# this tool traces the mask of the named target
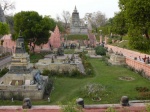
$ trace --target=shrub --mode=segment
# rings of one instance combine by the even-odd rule
[[[61,74],[63,75],[61,76],[69,76],[70,75],[69,71],[65,70],[62,70]]]
[[[104,92],[105,90],[105,87],[100,84],[92,83],[90,84],[85,85],[82,89],[81,87],[81,93],[83,96],[84,97],[96,98],[100,97],[100,94],[101,96]]]
[[[146,111],[149,112],[150,112],[150,105],[148,103],[146,106]]]
[[[95,48],[95,51],[97,55],[106,55],[106,49],[104,47],[100,46],[99,46]]]
[[[49,77],[56,76],[58,76],[59,72],[55,70],[50,70],[50,72]]]
[[[47,76],[49,76],[50,72],[50,70],[44,69],[42,75]]]
[[[9,70],[9,69],[5,67],[5,68],[0,71],[0,77],[1,77],[6,74]]]
[[[77,70],[72,70],[70,74],[70,77],[79,77],[84,75]]]
[[[118,112],[112,107],[108,107],[110,108],[107,108],[105,112]]]
[[[83,52],[79,54],[79,56],[82,60],[82,63],[84,67],[86,75],[94,75],[94,71],[92,66],[90,62],[89,62],[87,57],[84,52]]]
[[[146,100],[150,99],[150,92],[140,92],[139,95],[138,99],[145,100]]]
[[[148,52],[150,48],[150,41],[145,38],[144,38],[141,36],[132,36],[134,37],[130,38],[129,43],[130,47],[137,50],[144,52]]]
[[[150,90],[146,87],[136,87],[136,91],[141,92],[148,92]]]
[[[48,82],[45,87],[45,93],[43,94],[48,95],[50,94],[53,87],[53,82],[50,78],[48,81]]]
[[[108,44],[112,44],[112,39],[110,37],[108,40]]]
[[[60,104],[61,110],[61,112],[83,112],[82,107],[78,105],[77,104],[74,100],[72,102],[68,102],[67,105],[64,105]]]

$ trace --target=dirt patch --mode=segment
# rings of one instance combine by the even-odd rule
[[[120,75],[119,80],[131,81],[135,80],[135,78],[127,76],[121,76]]]

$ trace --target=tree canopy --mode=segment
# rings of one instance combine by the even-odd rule
[[[94,30],[95,28],[95,32],[99,32],[98,29],[100,27],[105,25],[107,20],[106,16],[104,16],[106,15],[99,11],[91,13],[86,13],[84,19],[89,22],[87,23],[91,25]]]
[[[18,36],[21,30],[21,34],[24,38],[27,43],[29,43],[32,48],[32,50],[34,50],[34,46],[37,45],[45,44],[47,42],[50,35],[49,31],[51,30],[53,31],[56,25],[55,21],[51,18],[47,16],[43,17],[38,14],[37,12],[33,11],[22,11],[14,15],[14,26],[15,34],[16,36],[14,37],[18,37]],[[32,46],[31,45],[31,43],[35,45],[33,46]]]
[[[9,33],[9,27],[7,23],[4,23],[0,22],[0,35],[4,35]]]
[[[114,18],[112,20],[112,25],[111,29],[113,33],[121,35],[125,35],[126,34],[128,29],[127,28],[127,23],[124,13],[120,12],[119,12],[117,13],[116,13]]]
[[[119,3],[119,4],[121,11],[125,14],[127,21],[128,19],[130,30],[132,26],[132,29],[135,29],[135,27],[141,28],[140,29],[143,33],[144,35],[145,33],[146,38],[149,39],[149,34],[148,34],[150,26],[150,18],[149,20],[150,15],[149,10],[150,12],[150,1],[146,0],[120,0]]]

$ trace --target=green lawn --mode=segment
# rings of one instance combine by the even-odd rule
[[[102,61],[99,59],[89,59],[89,60],[92,64],[96,73],[96,76],[92,78],[77,79],[67,78],[56,78],[54,82],[54,90],[51,95],[51,104],[56,104],[59,102],[65,103],[79,97],[82,97],[81,93],[80,95],[80,90],[85,84],[90,83],[99,83],[105,86],[107,91],[102,97],[101,95],[102,100],[99,102],[94,102],[89,98],[84,98],[85,102],[85,104],[102,103],[119,103],[120,101],[121,96],[126,95],[128,96],[130,100],[136,100],[137,95],[138,97],[138,93],[139,92],[135,91],[135,87],[149,87],[150,84],[148,80],[133,72],[123,67],[119,66],[107,66],[104,61]],[[118,77],[120,76],[129,76],[135,78],[135,80],[133,81],[127,81],[119,80]]]
[[[103,99],[99,102],[95,102],[90,99],[92,98],[84,98],[85,105],[86,104],[102,104],[107,103],[105,104],[114,103],[120,103],[120,100],[123,95],[127,95],[128,96],[130,100],[136,100],[138,93],[135,89],[137,87],[146,87],[150,89],[150,82],[146,79],[142,77],[134,72],[129,70],[128,69],[121,66],[110,66],[106,65],[106,63],[100,59],[90,59],[89,57],[88,61],[89,60],[94,68],[96,75],[93,77],[83,78],[79,79],[75,78],[57,78],[59,77],[53,78],[54,82],[54,89],[51,94],[51,98],[50,96],[51,102],[49,103],[48,104],[47,99],[40,101],[32,101],[33,106],[34,105],[55,104],[59,104],[59,102],[64,103],[62,104],[67,104],[67,102],[80,97],[83,97],[80,92],[81,88],[85,85],[89,83],[97,83],[101,84],[106,87],[106,93],[100,97]],[[129,76],[135,78],[135,80],[131,81],[127,81],[119,80],[118,77],[120,76]],[[9,104],[10,105],[14,104],[14,102],[11,102],[11,99],[10,101],[6,101],[0,104],[1,105]],[[21,102],[16,103],[21,105],[23,101],[19,101]]]
[[[88,38],[88,36],[86,35],[67,35],[67,40],[87,40]]]
[[[73,54],[74,53],[74,49],[64,49],[64,54]]]

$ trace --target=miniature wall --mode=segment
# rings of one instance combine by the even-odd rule
[[[137,70],[140,71],[142,70],[148,78],[149,76],[150,78],[150,64],[145,64],[144,62],[131,59],[132,58],[127,58],[126,56],[126,63],[127,65],[132,67]]]
[[[77,69],[77,66],[74,64],[75,65],[71,64],[72,65],[68,64],[58,64],[52,63],[50,64],[44,64],[46,65],[42,64],[43,65],[36,64],[35,67],[39,69],[41,72],[45,69],[51,70],[55,70],[58,71],[56,70],[63,71],[61,70],[69,71],[67,70],[71,71]]]
[[[9,85],[5,86],[1,86],[0,95],[4,95],[2,96],[0,96],[0,97],[11,98],[13,93],[13,95],[20,95],[24,97],[24,98],[27,97],[33,99],[40,100],[38,99],[43,99],[44,91],[46,89],[44,89],[46,85],[46,82],[48,81],[46,81],[43,86],[43,89],[42,90],[38,90],[37,87],[37,85],[23,86],[25,85],[21,86],[7,86]]]
[[[15,91],[11,90],[13,91],[7,90],[2,90],[4,91],[0,91],[0,95],[4,95],[1,97],[10,98],[12,97],[12,93],[14,95],[20,95],[24,97],[24,98],[27,97],[33,99],[40,100],[38,99],[43,99],[44,90],[23,90]]]
[[[106,48],[107,46],[108,50],[112,49],[114,53],[115,52],[122,53],[124,56],[129,57],[133,59],[136,57],[139,58],[139,55],[142,59],[143,57],[144,59],[145,55],[147,56],[145,57],[150,57],[150,55],[149,55],[143,53],[138,52],[126,49],[114,46],[109,45],[105,45]]]
[[[144,63],[142,57],[143,59],[146,55],[146,57],[150,57],[150,55],[148,55],[146,54],[133,51],[122,48],[116,47],[117,46],[105,45],[107,46],[104,46],[108,48],[108,52],[111,48],[115,54],[115,52],[122,53],[126,58],[126,64],[131,67],[132,67],[137,70],[139,71],[143,70],[143,72],[144,72],[146,76],[150,77],[150,64],[146,64],[145,61]],[[137,59],[138,60],[134,60],[135,56]],[[141,58],[142,59],[139,59],[139,55]]]

